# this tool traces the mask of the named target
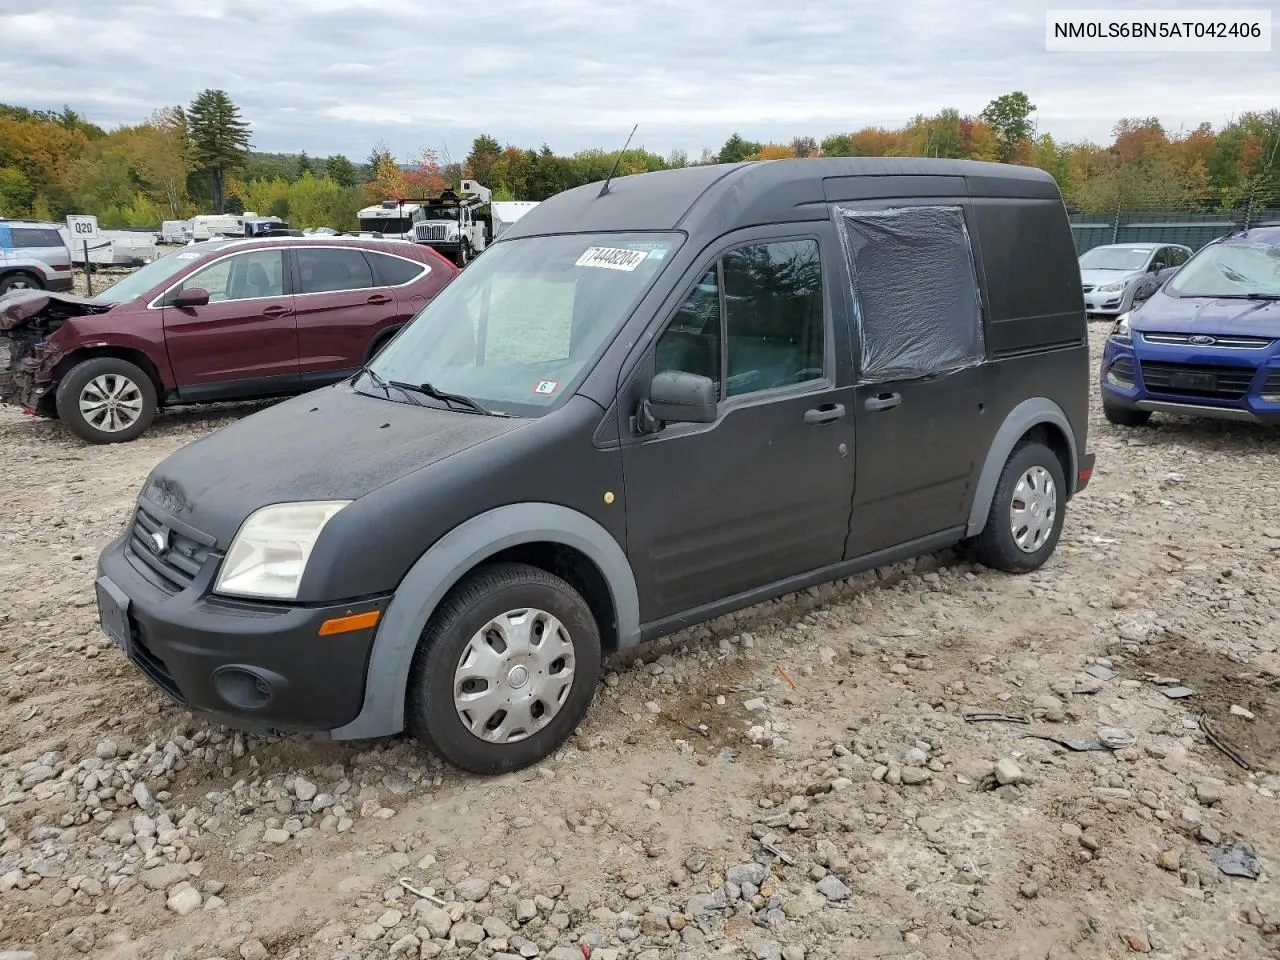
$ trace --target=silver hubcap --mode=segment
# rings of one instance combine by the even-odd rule
[[[1057,492],[1052,476],[1045,468],[1037,465],[1026,470],[1017,483],[1012,497],[1010,519],[1012,536],[1017,546],[1024,552],[1033,553],[1040,549],[1052,533],[1057,514]]]
[[[122,431],[134,424],[141,415],[143,404],[142,394],[138,386],[129,378],[118,374],[104,374],[93,379],[83,388],[79,398],[79,409],[86,421],[96,429],[111,433]]]
[[[24,277],[17,277],[10,281],[9,288],[12,289],[30,289],[31,285]]]
[[[559,713],[572,687],[575,665],[573,642],[562,623],[546,611],[529,608],[510,611],[496,617],[474,634],[461,654],[453,681],[455,708],[464,725],[476,737],[492,743],[508,743],[524,739],[544,728]]]

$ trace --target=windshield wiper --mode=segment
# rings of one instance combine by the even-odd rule
[[[492,416],[506,416],[506,414],[489,410],[471,398],[463,395],[450,393],[439,390],[429,383],[412,384],[396,381],[390,381],[390,385],[404,391],[415,391],[450,405],[456,404],[475,413]]]
[[[425,405],[412,392],[403,385],[387,381],[369,367],[362,367],[359,372],[364,374],[377,386],[382,389],[385,395],[390,399],[390,388],[395,387],[415,405],[421,406]]]
[[[1247,299],[1254,300],[1280,300],[1280,294],[1274,293],[1261,293],[1253,292],[1245,295]]]

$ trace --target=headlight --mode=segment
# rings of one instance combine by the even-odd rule
[[[1117,281],[1100,286],[1096,288],[1098,292],[1116,292],[1125,289],[1127,282],[1125,281]]]
[[[271,599],[295,599],[311,552],[323,528],[350,500],[274,504],[261,508],[248,517],[237,533],[222,563],[214,588],[220,594]]]
[[[1124,313],[1118,317],[1110,333],[1110,337],[1114,339],[1127,342],[1131,341],[1131,332],[1129,324],[1130,313]]]

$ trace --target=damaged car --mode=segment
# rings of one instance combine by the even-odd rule
[[[0,298],[0,401],[39,416],[57,418],[85,441],[101,444],[133,440],[147,429],[161,406],[260,399],[299,393],[349,378],[390,341],[397,331],[457,275],[457,268],[430,248],[404,241],[325,237],[275,237],[207,242],[160,257],[91,298],[38,290],[15,290]]]

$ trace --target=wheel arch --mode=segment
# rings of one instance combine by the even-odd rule
[[[1054,452],[1062,467],[1069,498],[1074,495],[1078,481],[1077,474],[1078,454],[1074,432],[1062,408],[1056,402],[1044,397],[1033,397],[1023,401],[1011,410],[997,431],[985,458],[976,486],[964,537],[973,537],[981,533],[986,524],[1000,475],[1009,457],[1019,444],[1029,439],[1041,441]]]
[[[75,367],[84,362],[104,357],[115,358],[138,366],[150,380],[156,392],[157,406],[163,406],[165,389],[162,376],[155,364],[144,351],[126,346],[109,344],[79,346],[57,360],[51,372],[51,379],[54,385],[44,398],[52,413],[56,413],[54,406],[54,399],[57,386]]]
[[[550,503],[522,503],[499,507],[465,521],[428,548],[403,577],[377,629],[365,679],[365,691],[361,712],[349,723],[329,733],[332,740],[361,739],[393,735],[404,730],[407,683],[414,653],[428,621],[441,601],[466,574],[488,563],[515,560],[545,569],[569,581],[583,595],[597,619],[606,653],[640,643],[638,591],[625,553],[614,537],[594,520],[577,511]]]
[[[371,339],[364,359],[366,363],[372,360],[404,326],[404,324],[395,324],[384,328],[375,333]]]

